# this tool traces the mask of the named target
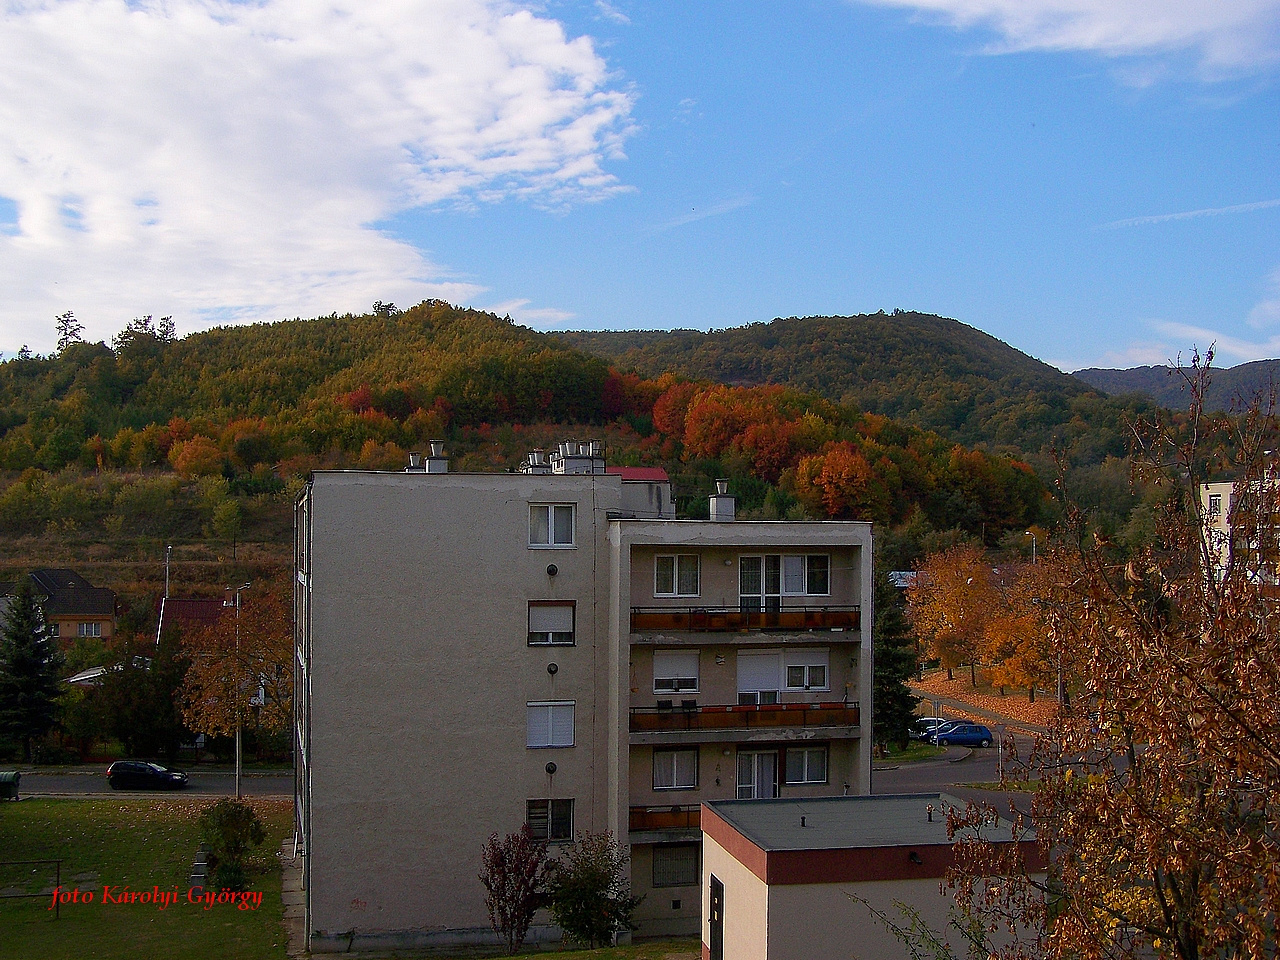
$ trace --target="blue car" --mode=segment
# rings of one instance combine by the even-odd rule
[[[942,726],[929,738],[931,742],[941,746],[957,745],[975,747],[989,747],[994,741],[992,733],[986,726],[966,721],[953,721]]]

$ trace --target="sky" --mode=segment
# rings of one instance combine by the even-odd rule
[[[724,328],[781,317],[914,310],[956,318],[1065,370],[1168,362],[1215,344],[1218,366],[1280,356],[1280,0],[550,0],[531,4],[492,0],[0,0],[0,352],[54,350],[56,316],[73,310],[89,340],[109,340],[134,316],[173,316],[179,336],[210,326],[367,311],[375,300],[407,306],[429,297],[492,311],[537,329]]]

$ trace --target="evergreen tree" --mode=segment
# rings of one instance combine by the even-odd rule
[[[54,725],[60,689],[59,679],[62,657],[56,646],[48,637],[42,612],[33,594],[29,579],[23,576],[7,612],[3,634],[0,640],[0,736],[22,743],[24,761],[32,759],[32,741],[48,732]]]
[[[874,659],[873,693],[874,697],[873,738],[877,745],[895,743],[904,747],[908,739],[908,732],[920,699],[911,694],[908,682],[918,666],[915,645],[904,613],[905,599],[889,579],[888,572],[877,563],[874,578],[874,616],[873,625]]]

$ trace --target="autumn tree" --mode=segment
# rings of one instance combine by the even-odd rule
[[[479,878],[486,891],[485,903],[493,930],[504,940],[509,954],[517,953],[525,940],[536,910],[544,905],[547,881],[547,842],[533,838],[527,823],[522,829],[501,839],[495,831],[482,848],[482,868]]]
[[[183,644],[190,663],[183,686],[182,713],[189,727],[208,736],[233,735],[238,725],[273,733],[287,729],[291,722],[293,674],[292,620],[290,600],[282,587],[270,584],[244,592],[238,618],[233,607],[212,623],[191,630],[183,636]]]
[[[1049,611],[1051,584],[1062,571],[1055,569],[1061,558],[1045,557],[1041,563],[1005,565],[997,582],[996,601],[986,623],[982,640],[982,658],[991,665],[992,681],[1002,689],[1011,686],[1027,689],[1030,701],[1034,702],[1036,688],[1046,689],[1056,678],[1057,662],[1050,636]]]
[[[972,544],[961,544],[925,558],[916,568],[917,577],[908,589],[908,616],[916,632],[927,644],[931,655],[937,657],[947,670],[951,680],[953,668],[966,664],[970,665],[971,681],[976,687],[976,663],[988,622],[997,602],[997,593],[990,565],[981,549]]]
[[[1059,551],[1047,585],[1049,637],[1077,692],[1038,741],[1028,769],[1035,791],[1031,820],[1050,866],[1043,880],[1025,871],[1000,885],[1041,903],[1044,944],[1004,952],[1001,956],[1099,960],[1196,960],[1275,957],[1280,948],[1280,741],[1274,716],[1280,697],[1280,460],[1275,451],[1280,425],[1270,407],[1256,403],[1242,416],[1208,417],[1202,407],[1208,372],[1197,356],[1185,374],[1191,398],[1186,417],[1136,424],[1133,455],[1137,480],[1163,490],[1151,538],[1137,549],[1126,549],[1090,528],[1086,514],[1069,512],[1076,546]],[[1232,481],[1227,533],[1214,529],[1202,485],[1218,477]],[[977,924],[995,917],[990,904],[972,898],[966,905]],[[962,885],[983,874],[975,865],[960,863],[952,881]]]

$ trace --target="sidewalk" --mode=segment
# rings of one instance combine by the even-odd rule
[[[1010,729],[1040,735],[1046,735],[1050,732],[1046,726],[1027,723],[992,711],[974,706],[958,698],[935,694],[920,687],[912,686],[910,691],[915,695],[921,697],[924,702],[932,704],[935,700],[940,704],[945,715],[948,708],[953,712],[960,711],[992,724],[1001,724]]]
[[[294,855],[294,837],[288,836],[284,841],[278,854],[282,868],[282,896],[284,911],[283,921],[287,938],[287,953],[290,958],[301,958],[309,956],[306,942],[304,893],[302,889],[302,857]]]

